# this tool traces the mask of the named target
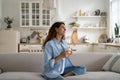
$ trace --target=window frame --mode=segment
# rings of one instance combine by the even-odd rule
[[[109,33],[110,37],[112,37],[116,38],[115,35],[114,27],[115,29],[115,23],[117,23],[120,27],[120,0],[109,0],[110,8],[110,19],[109,24],[110,22],[110,26],[109,31],[110,29]],[[114,8],[114,4],[117,9],[115,10]],[[114,10],[115,12],[116,10],[116,17],[115,16]],[[115,3],[116,1],[117,3],[116,4],[118,5],[115,5]],[[116,19],[116,20],[115,22],[115,17]],[[120,33],[119,31],[119,36],[120,34]],[[120,29],[118,30],[120,31]]]

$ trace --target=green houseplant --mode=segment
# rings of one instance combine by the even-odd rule
[[[72,27],[78,27],[78,24],[74,21],[72,22],[71,22],[68,24]]]
[[[114,27],[115,33],[115,35],[118,36],[119,34],[119,25],[118,27],[117,23],[115,23],[115,29]]]
[[[7,17],[6,18],[5,16],[4,21],[7,25],[7,28],[12,28],[11,25],[12,22],[13,24],[13,18]]]

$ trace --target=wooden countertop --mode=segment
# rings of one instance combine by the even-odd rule
[[[27,45],[41,45],[43,44],[37,43],[20,43],[18,44]]]
[[[120,47],[120,42],[119,44],[111,43],[96,43],[92,42],[94,43],[90,42],[92,43],[85,43],[73,44],[70,43],[69,45],[100,45],[107,46],[116,47]]]
[[[92,42],[94,43],[90,42],[92,43],[84,43],[74,44],[70,43],[67,45],[101,45],[114,47],[120,47],[120,42],[119,44],[111,43],[96,43]],[[29,45],[41,45],[43,44],[37,43],[20,43],[18,44]]]
[[[91,43],[94,45],[101,45],[114,47],[120,47],[120,44],[110,43]]]

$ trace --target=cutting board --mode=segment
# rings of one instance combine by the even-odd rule
[[[72,34],[71,39],[71,43],[76,44],[80,43],[79,42],[78,38],[77,29],[75,29]]]

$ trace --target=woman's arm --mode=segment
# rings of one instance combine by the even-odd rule
[[[53,53],[52,49],[53,51],[51,43],[47,43],[44,50],[45,59],[45,63],[48,64],[48,63],[53,65],[50,66],[54,66],[55,62],[56,63],[63,58],[70,57],[68,56],[72,54],[70,52],[69,49],[64,51],[59,55],[54,58],[53,57]]]
[[[49,43],[46,43],[44,50],[44,65],[49,66],[51,68],[53,68],[55,63],[55,61],[53,57],[53,53],[51,45],[51,43],[47,42]]]

